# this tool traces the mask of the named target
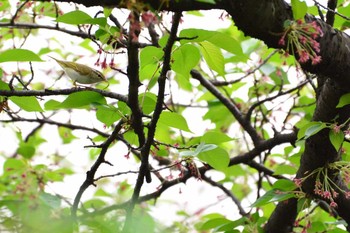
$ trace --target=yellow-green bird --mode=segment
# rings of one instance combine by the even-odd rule
[[[57,62],[71,79],[73,80],[73,81],[74,86],[76,83],[85,84],[92,84],[103,81],[108,82],[104,75],[99,71],[88,66],[74,62],[60,60],[53,57],[49,56]]]

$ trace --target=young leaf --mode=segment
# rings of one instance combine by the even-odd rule
[[[141,103],[142,111],[146,114],[151,114],[154,110],[156,104],[156,100],[157,96],[154,94],[150,92],[145,92],[147,93],[140,94],[138,98],[140,103]]]
[[[280,175],[287,174],[292,175],[296,174],[297,168],[293,166],[287,165],[280,165],[278,166],[277,166],[274,172],[274,175]]]
[[[196,0],[197,2],[201,2],[205,3],[214,4],[216,3],[215,0]]]
[[[343,95],[342,95],[337,106],[335,107],[340,108],[346,105],[350,104],[350,93],[348,93]]]
[[[220,52],[220,48],[207,41],[204,41],[199,44],[201,45],[200,49],[204,58],[206,61],[208,65],[212,70],[216,71],[219,75],[224,76],[225,72],[224,67],[224,58],[221,51]]]
[[[202,136],[201,141],[202,142],[207,143],[218,144],[234,140],[235,139],[233,139],[225,134],[219,131],[208,131]]]
[[[161,124],[175,128],[189,132],[191,132],[191,131],[188,127],[188,125],[186,119],[181,115],[177,113],[173,112],[163,111],[159,119],[159,123]]]
[[[21,155],[25,158],[29,159],[33,157],[35,153],[35,147],[34,147],[31,145],[27,143],[21,142],[17,150],[17,153]]]
[[[180,32],[180,37],[189,38],[188,40],[181,40],[181,44],[183,44],[191,42],[201,42],[206,41],[211,43],[218,47],[238,56],[245,56],[243,53],[242,48],[239,42],[229,34],[224,33],[222,32],[199,29],[189,28],[191,29],[185,29]]]
[[[142,68],[150,64],[158,64],[161,60],[164,54],[164,51],[160,48],[159,48],[152,46],[148,46],[140,51],[140,67]]]
[[[292,192],[282,192],[276,189],[272,189],[267,192],[253,203],[252,206],[253,207],[260,207],[272,202],[278,202],[286,200],[291,198],[295,196],[294,195]]]
[[[325,128],[327,128],[327,126],[325,123],[321,122],[310,122],[300,129],[298,133],[298,140],[305,139],[306,139],[314,135],[320,131]]]
[[[194,46],[189,44],[185,44],[177,49],[173,54],[173,59],[174,61],[172,65],[172,68],[175,72],[180,74],[187,78],[188,78],[191,70],[192,69],[197,65],[200,60],[200,54],[198,48]]]
[[[37,99],[33,96],[13,96],[8,98],[10,99],[10,100],[22,109],[29,112],[42,112],[44,111],[40,105]]]
[[[291,2],[293,14],[294,19],[303,19],[307,12],[307,6],[306,2],[299,0],[291,0]]]
[[[10,49],[0,53],[0,63],[3,62],[20,62],[39,61],[43,61],[37,54],[29,50],[23,49]]]
[[[72,132],[72,130],[68,128],[64,127],[58,127],[58,131],[59,135],[61,138],[63,142],[63,144],[68,144],[72,142],[73,140],[77,138]]]
[[[120,119],[122,115],[121,114],[118,109],[112,106],[106,105],[101,105],[97,106],[96,116],[98,120],[105,124],[107,127],[111,126],[114,122]]]
[[[87,23],[87,21],[92,19],[92,17],[86,13],[82,11],[76,10],[77,11],[72,11],[58,17],[56,21],[56,22],[60,22],[68,24],[78,25],[79,24],[83,24]]]
[[[336,133],[336,132],[333,131],[335,130],[330,130],[329,134],[329,138],[332,144],[336,151],[338,151],[340,148],[344,140],[344,135],[343,131],[340,131]]]
[[[285,179],[279,179],[281,180],[277,180],[273,185],[272,188],[275,189],[286,191],[291,191],[295,189],[296,188],[298,187],[296,185],[293,181]]]
[[[214,147],[210,147],[211,150],[202,150],[202,152],[198,154],[198,158],[203,161],[207,163],[215,169],[218,170],[223,170],[227,168],[229,164],[229,156],[226,150],[223,149],[218,147],[214,149],[211,149]]]
[[[202,152],[209,151],[214,149],[218,147],[217,146],[213,144],[210,144],[200,143],[196,148],[194,151],[188,150],[190,151],[184,151],[180,152],[180,156],[184,156],[182,157],[189,156],[197,156]]]
[[[208,230],[219,227],[232,222],[232,221],[229,220],[225,218],[213,218],[215,219],[210,219],[203,224],[199,229],[203,231],[206,230]]]
[[[57,101],[53,100],[48,101],[45,105],[45,109],[48,110],[64,109],[77,108],[82,108],[87,106],[91,104],[102,104],[102,105],[106,104],[106,101],[104,97],[100,94],[96,92],[90,91],[83,91],[81,92],[76,92],[69,95],[62,103]]]
[[[57,196],[48,193],[42,192],[41,192],[39,196],[39,199],[47,206],[53,209],[58,209],[61,205],[61,199]]]

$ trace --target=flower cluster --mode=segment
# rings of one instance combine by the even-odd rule
[[[316,39],[323,36],[323,33],[320,26],[314,21],[310,23],[306,23],[301,20],[295,21],[286,21],[285,31],[279,41],[279,45],[286,46],[286,50],[287,54],[297,54],[299,57],[298,61],[301,63],[305,63],[311,60],[311,64],[315,65],[321,62],[321,56],[318,55],[320,51],[320,44]]]
[[[339,196],[339,192],[342,192],[346,198],[350,198],[350,191],[344,190],[336,184],[330,176],[331,172],[333,177],[335,175],[340,175],[345,183],[348,184],[350,183],[350,164],[346,161],[338,161],[333,163],[332,163],[325,167],[318,168],[311,172],[306,176],[302,178],[295,178],[294,181],[297,187],[301,187],[303,182],[308,178],[313,175],[317,176],[316,177],[314,192],[316,195],[326,200],[330,203],[330,207],[337,208],[336,198]]]

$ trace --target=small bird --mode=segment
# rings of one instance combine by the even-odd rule
[[[73,62],[67,61],[63,61],[50,56],[49,56],[57,62],[71,79],[73,80],[73,84],[76,85],[76,83],[85,84],[92,84],[103,81],[108,82],[104,75],[99,71],[88,66],[81,64]]]

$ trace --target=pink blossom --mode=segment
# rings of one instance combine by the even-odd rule
[[[318,188],[315,188],[314,191],[314,193],[321,196],[322,194],[322,190]]]
[[[114,58],[113,56],[109,64],[110,67],[114,67],[115,63],[114,62]]]
[[[334,124],[332,128],[334,132],[335,133],[339,133],[341,128],[342,127]]]
[[[311,34],[311,38],[316,39],[320,36],[319,35],[317,32],[315,32]]]
[[[295,220],[294,224],[292,224],[296,227],[299,226],[299,220]]]
[[[152,12],[148,11],[148,12],[143,13],[141,17],[143,22],[144,22],[145,26],[148,27],[151,23],[155,23],[157,22],[157,18]]]
[[[337,198],[339,194],[339,193],[334,190],[332,190],[332,192],[333,198]]]
[[[330,203],[330,207],[337,208],[337,203],[333,201]]]
[[[346,199],[350,199],[350,191],[346,191],[348,192],[345,192],[345,197]]]
[[[309,220],[306,225],[306,228],[310,228],[311,226],[311,222]]]
[[[315,52],[319,53],[320,51],[320,46],[319,42],[315,41],[316,40],[311,40],[311,45]]]
[[[106,56],[103,62],[102,61],[101,67],[102,69],[106,69],[107,67]]]
[[[279,41],[278,44],[282,46],[285,46],[285,36],[282,36]]]
[[[323,36],[323,32],[321,28],[317,23],[318,22],[315,21],[311,22],[311,24],[314,29],[318,34],[321,38]]]
[[[320,63],[321,61],[321,56],[316,56],[312,58],[312,65],[315,65]]]
[[[277,69],[276,71],[276,75],[279,77],[283,76],[282,75],[282,73],[280,69]]]
[[[100,58],[98,58],[96,62],[94,64],[95,66],[99,66],[100,64]]]
[[[308,40],[307,41],[306,37],[302,36],[299,36],[299,39],[301,43],[305,45],[306,44]]]
[[[315,185],[315,187],[319,187],[318,188],[322,186],[322,183],[318,180],[316,180]]]
[[[302,51],[298,51],[300,57],[298,61],[301,63],[305,63],[306,62],[310,59],[309,54],[306,50],[300,50]]]
[[[301,187],[302,181],[302,179],[294,178],[293,181],[297,187]]]
[[[323,197],[327,199],[331,199],[331,193],[328,191],[324,191],[323,193]]]

